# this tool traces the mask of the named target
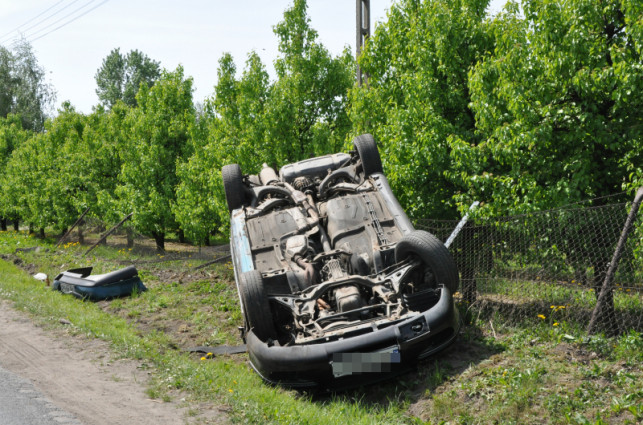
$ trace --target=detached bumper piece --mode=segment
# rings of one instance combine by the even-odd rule
[[[52,288],[66,294],[72,294],[78,298],[91,300],[95,301],[128,296],[135,292],[145,292],[147,289],[139,278],[137,269],[133,265],[119,270],[105,274],[97,275],[91,275],[92,267],[73,269],[64,272],[58,275],[54,280]]]
[[[439,301],[431,308],[412,317],[385,328],[361,335],[329,342],[295,346],[280,346],[262,342],[250,331],[247,337],[247,344],[251,364],[255,370],[265,381],[293,388],[327,389],[348,388],[384,379],[387,374],[401,373],[410,368],[416,361],[430,356],[444,349],[454,341],[460,329],[461,321],[449,289],[442,287]]]

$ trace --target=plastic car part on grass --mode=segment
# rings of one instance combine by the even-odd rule
[[[52,288],[66,294],[72,294],[78,298],[91,300],[95,301],[132,295],[135,292],[143,292],[147,290],[138,275],[137,270],[133,265],[125,268],[105,274],[97,275],[91,275],[92,267],[73,269],[68,270],[58,275],[54,280]]]
[[[255,175],[243,175],[237,164],[227,165],[222,171],[226,196],[231,215],[231,251],[236,281],[245,322],[244,333],[252,366],[265,380],[291,386],[333,387],[357,384],[356,376],[380,379],[444,348],[453,341],[459,331],[460,321],[452,296],[459,284],[457,268],[447,248],[433,235],[415,229],[396,199],[384,174],[377,146],[372,136],[367,134],[355,138],[353,152],[332,154],[284,165],[278,173],[266,165]]]

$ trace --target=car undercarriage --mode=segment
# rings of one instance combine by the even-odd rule
[[[319,383],[331,376],[335,379],[369,371],[384,372],[391,370],[392,365],[439,350],[454,338],[459,328],[459,320],[451,296],[457,289],[459,280],[456,266],[447,248],[430,233],[415,230],[394,196],[383,173],[378,149],[371,135],[361,135],[354,140],[355,151],[318,157],[283,166],[278,173],[266,163],[257,175],[242,175],[238,164],[226,165],[222,171],[226,196],[231,215],[231,248],[238,290],[245,320],[244,335],[248,340],[251,364],[268,381]],[[328,350],[333,344],[341,351]]]

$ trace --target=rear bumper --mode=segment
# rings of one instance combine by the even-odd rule
[[[389,372],[401,371],[418,360],[429,356],[444,349],[454,341],[460,329],[460,319],[451,293],[443,286],[439,301],[431,308],[397,324],[365,334],[326,343],[285,347],[269,345],[261,341],[250,331],[247,335],[247,345],[251,364],[260,376],[266,381],[292,387],[345,386],[354,385],[363,378],[367,380],[380,379]],[[338,374],[337,360],[344,358],[361,359],[359,354],[345,355],[351,353],[383,353],[392,353],[387,363],[385,355],[380,357],[386,362],[380,367],[372,364],[365,368],[356,367],[357,373]],[[380,358],[366,355],[366,359]]]

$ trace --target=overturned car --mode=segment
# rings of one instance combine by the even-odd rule
[[[231,249],[236,281],[245,323],[243,330],[252,366],[264,380],[292,387],[327,387],[355,385],[357,376],[367,379],[384,377],[445,348],[455,339],[461,323],[452,296],[459,284],[458,271],[450,253],[441,241],[429,233],[415,229],[395,198],[384,174],[378,149],[372,135],[366,134],[355,138],[353,152],[327,155],[283,166],[278,172],[265,164],[258,175],[243,175],[238,164],[224,165],[222,173],[231,222]]]

